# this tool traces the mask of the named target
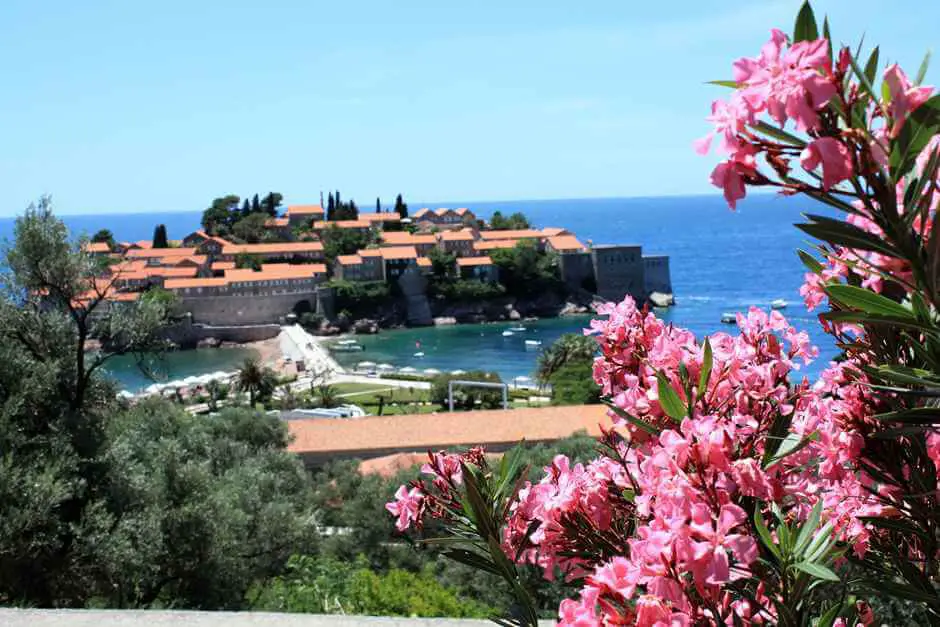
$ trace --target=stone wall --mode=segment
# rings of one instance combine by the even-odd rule
[[[645,290],[647,294],[654,292],[659,292],[665,294],[672,294],[671,278],[669,264],[669,257],[666,255],[652,255],[650,256],[643,256]]]
[[[603,245],[592,248],[591,256],[597,287],[597,294],[610,301],[619,302],[627,293],[641,303],[647,296],[644,277],[644,267],[641,246],[635,245]]]
[[[191,314],[193,323],[228,326],[233,325],[250,325],[279,323],[301,301],[313,302],[315,298],[315,292],[305,293],[295,293],[259,296],[244,295],[210,296],[185,296],[181,298],[180,310]]]
[[[191,319],[187,319],[167,329],[164,333],[165,338],[184,348],[193,348],[202,340],[213,338],[223,342],[242,343],[260,341],[276,337],[280,331],[280,325],[274,324],[239,325],[219,326],[200,324],[194,324]]]
[[[560,277],[568,287],[575,290],[585,288],[584,281],[594,277],[594,271],[591,254],[584,252],[579,253],[562,253],[558,254]]]

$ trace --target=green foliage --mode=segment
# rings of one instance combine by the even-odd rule
[[[335,305],[337,310],[346,311],[353,316],[373,313],[379,307],[388,303],[390,296],[390,287],[384,282],[379,281],[371,282],[356,282],[334,279],[329,282],[328,286],[334,289]]]
[[[439,282],[454,278],[457,274],[456,259],[456,255],[446,252],[442,249],[435,246],[428,254],[428,258],[431,263],[431,280],[434,282]]]
[[[549,383],[554,373],[570,363],[591,363],[597,351],[597,343],[595,339],[579,334],[569,333],[563,335],[540,353],[537,360],[536,379],[542,383]]]
[[[275,578],[249,595],[252,599],[252,610],[315,613],[337,613],[386,616],[484,618],[492,614],[492,609],[478,602],[460,599],[453,591],[441,585],[427,568],[418,574],[395,568],[384,574],[378,574],[369,569],[366,561],[361,556],[352,563],[335,559],[298,555],[290,559],[286,574]]]
[[[258,213],[267,217],[276,217],[278,214],[278,210],[282,203],[283,198],[282,194],[274,192],[269,192],[260,200]],[[254,198],[258,198],[256,194]]]
[[[338,256],[353,254],[367,247],[375,242],[375,235],[370,231],[365,233],[352,229],[343,229],[331,224],[321,235],[324,247],[324,254],[327,260],[332,261]]]
[[[114,250],[116,247],[116,242],[112,232],[108,229],[100,229],[91,237],[90,241],[97,243],[104,243],[108,244],[109,249]]]
[[[325,319],[323,314],[316,312],[309,311],[303,313],[299,316],[298,321],[307,331],[319,331]]]
[[[262,262],[259,256],[246,253],[238,253],[235,257],[234,262],[236,268],[241,269],[249,268],[255,271],[260,271],[262,266]]]
[[[265,213],[254,213],[240,219],[232,225],[231,232],[235,240],[244,243],[258,243],[263,240],[267,232],[265,224],[269,216]]]
[[[490,255],[494,263],[499,269],[499,280],[505,286],[507,294],[518,297],[536,297],[548,293],[563,294],[565,290],[564,283],[560,280],[556,255],[542,251],[531,241],[521,240],[513,249],[495,249]]]
[[[549,379],[552,389],[552,405],[596,404],[600,402],[600,389],[593,379],[593,368],[590,362],[579,361],[566,364],[554,372]]]
[[[490,230],[516,230],[529,229],[531,226],[527,217],[522,212],[516,212],[507,217],[497,210],[493,214],[489,223]]]
[[[472,302],[500,298],[506,294],[506,289],[502,284],[478,279],[456,279],[434,284],[428,287],[429,296],[439,299],[447,303]]]
[[[480,388],[461,386],[455,386],[453,393],[455,409],[470,410],[479,408],[486,409],[502,408],[502,390],[495,388]],[[448,383],[453,380],[462,380],[492,383],[501,383],[502,381],[498,374],[479,370],[475,370],[459,375],[443,374],[435,377],[432,381],[430,397],[431,402],[446,407],[448,406]]]
[[[169,247],[166,226],[163,224],[159,224],[155,227],[152,242],[152,247],[156,249],[164,249]]]
[[[408,217],[408,208],[407,204],[403,200],[401,194],[398,194],[395,202],[394,211],[399,215],[402,220]]]
[[[277,379],[274,371],[262,365],[259,359],[251,357],[246,359],[238,372],[235,385],[238,390],[248,393],[250,406],[254,407],[256,402],[265,402],[270,399],[277,385]]]

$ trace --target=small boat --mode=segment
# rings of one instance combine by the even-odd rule
[[[788,302],[783,299],[776,299],[771,302],[771,308],[777,310],[786,308],[788,306]]]
[[[354,343],[349,343],[345,344],[338,344],[328,348],[333,352],[356,352],[365,350],[364,346]]]
[[[528,329],[524,326],[513,326],[515,327],[510,327],[510,330],[514,332],[524,332]]]
[[[724,312],[721,317],[721,322],[727,324],[735,324],[737,320],[736,314],[732,313]]]
[[[542,341],[538,340],[534,340],[528,339],[530,340],[525,340],[525,343],[526,347],[537,347],[542,345]]]
[[[510,330],[507,330],[502,332],[502,336],[505,337],[510,337],[514,335],[514,332]]]
[[[337,344],[342,345],[346,345],[357,344],[357,340],[353,339],[344,339],[346,340],[341,340],[337,342]]]
[[[422,358],[426,355],[425,354],[424,352],[417,352],[413,354],[413,357],[418,358]]]

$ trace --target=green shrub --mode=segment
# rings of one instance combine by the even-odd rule
[[[479,388],[459,386],[454,389],[454,409],[474,410],[478,404],[485,409],[490,409],[502,407],[502,390],[495,388]],[[443,374],[435,377],[432,382],[430,397],[431,402],[446,407],[448,403],[448,383],[453,380],[464,380],[494,383],[501,383],[502,381],[498,374],[476,370],[457,375]]]

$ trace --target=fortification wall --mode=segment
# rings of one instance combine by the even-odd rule
[[[201,324],[195,324],[188,319],[167,329],[164,333],[165,338],[182,347],[194,347],[199,341],[212,338],[225,342],[242,343],[260,341],[276,337],[280,331],[280,325],[274,324],[240,325],[217,326]]]
[[[605,245],[594,247],[591,252],[591,256],[597,287],[597,294],[603,298],[611,301],[618,302],[628,294],[639,302],[643,301],[647,295],[644,276],[644,265],[641,246],[635,245]]]
[[[558,255],[560,278],[572,289],[577,289],[589,287],[584,284],[586,280],[594,278],[594,269],[591,254],[584,252],[580,253],[562,253]]]
[[[647,294],[654,292],[659,292],[665,294],[670,294],[673,292],[671,282],[669,259],[668,255],[653,255],[649,256],[643,256],[645,290]]]
[[[293,309],[298,302],[306,300],[315,307],[315,292],[297,293],[258,296],[246,295],[211,296],[186,296],[181,299],[181,310],[191,313],[193,323],[225,326],[240,325],[277,324]]]

